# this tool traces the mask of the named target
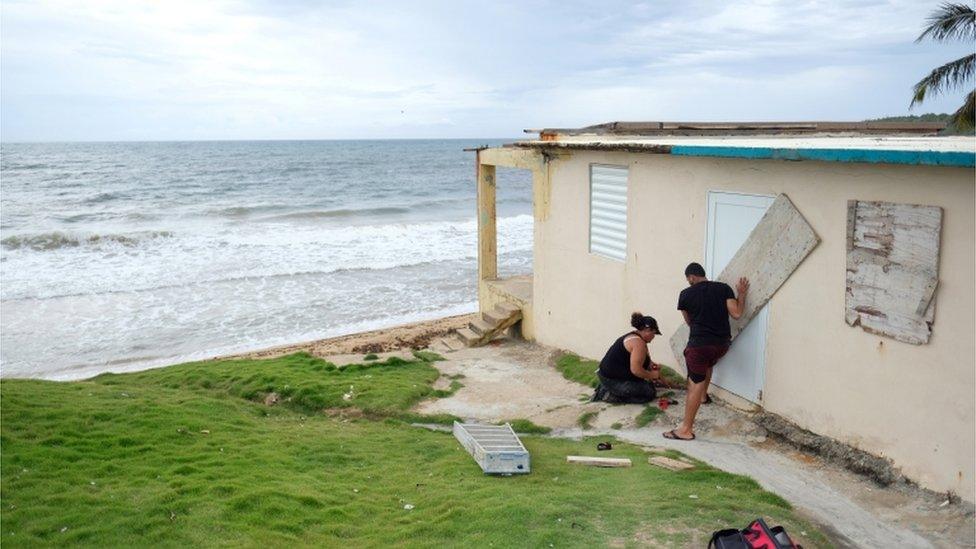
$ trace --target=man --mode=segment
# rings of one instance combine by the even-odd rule
[[[665,438],[680,440],[693,440],[695,436],[693,429],[696,414],[703,401],[710,402],[707,395],[713,367],[728,351],[731,341],[729,318],[739,319],[744,310],[749,284],[747,278],[740,278],[737,284],[738,297],[727,284],[707,280],[703,267],[697,263],[690,263],[685,270],[685,275],[690,287],[680,293],[678,307],[690,329],[690,337],[684,352],[688,375],[688,387],[684,418],[680,426],[664,434]]]

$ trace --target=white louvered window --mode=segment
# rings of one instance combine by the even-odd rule
[[[593,164],[590,168],[590,239],[589,252],[624,262],[626,257],[627,211],[627,185],[628,171],[627,167],[600,165]]]

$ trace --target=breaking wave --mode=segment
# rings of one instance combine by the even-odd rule
[[[10,236],[0,240],[0,244],[5,249],[9,250],[28,249],[36,251],[47,251],[84,246],[95,246],[103,244],[113,244],[127,246],[136,246],[140,241],[172,237],[174,233],[167,231],[150,231],[128,234],[101,234],[81,235],[55,231],[42,233]]]

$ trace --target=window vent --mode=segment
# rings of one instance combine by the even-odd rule
[[[591,165],[590,176],[590,219],[589,252],[624,262],[626,257],[627,211],[627,185],[628,171],[627,167],[597,165]]]

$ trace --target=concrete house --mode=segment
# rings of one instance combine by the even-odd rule
[[[691,260],[703,263],[711,279],[719,276],[777,197],[784,194],[815,233],[817,240],[740,334],[714,374],[715,394],[732,404],[773,413],[803,428],[891,461],[903,475],[934,491],[952,491],[973,502],[976,454],[976,251],[976,138],[939,136],[937,124],[813,123],[734,124],[614,123],[578,129],[541,129],[538,138],[477,151],[480,309],[487,312],[501,301],[521,307],[523,337],[598,360],[613,339],[628,330],[629,314],[636,309],[657,317],[664,333],[651,344],[654,360],[682,369],[667,340],[683,323],[675,304],[685,284],[683,269]],[[534,270],[530,278],[498,279],[495,218],[495,167],[522,168],[533,172]]]

